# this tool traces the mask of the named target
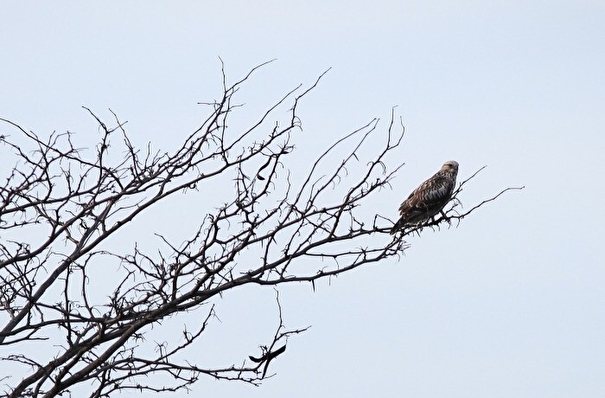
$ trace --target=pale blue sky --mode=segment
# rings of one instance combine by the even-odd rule
[[[405,164],[390,191],[380,197],[380,210],[391,208],[394,219],[399,202],[447,159],[458,160],[462,179],[484,165],[489,165],[461,197],[468,206],[509,186],[526,185],[525,191],[509,193],[454,228],[410,239],[411,247],[400,260],[357,270],[312,290],[308,285],[282,288],[286,324],[291,327],[313,326],[306,334],[290,339],[287,352],[272,363],[276,376],[259,388],[205,379],[194,387],[194,396],[219,397],[549,397],[605,397],[605,289],[603,175],[600,167],[605,149],[605,3],[598,1],[262,1],[3,2],[0,15],[0,115],[42,135],[54,131],[77,131],[84,141],[98,134],[92,119],[80,108],[83,104],[109,119],[109,107],[128,122],[128,130],[137,142],[170,149],[199,123],[206,110],[195,103],[220,96],[220,55],[233,81],[260,62],[277,58],[244,87],[244,116],[252,117],[298,83],[309,84],[328,67],[333,68],[301,107],[305,137],[297,142],[301,158],[311,160],[322,146],[379,116],[385,126],[391,107],[397,105],[407,128],[405,143],[398,153]],[[249,287],[217,303],[221,322],[215,324],[204,346],[190,356],[235,362],[274,332],[273,291]],[[178,208],[170,218],[200,210],[191,202]],[[155,225],[142,223],[141,235]]]

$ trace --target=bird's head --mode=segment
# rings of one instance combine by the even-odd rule
[[[444,163],[441,169],[444,171],[450,172],[457,173],[459,164],[455,161],[451,160]]]

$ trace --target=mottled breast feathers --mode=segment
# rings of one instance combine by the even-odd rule
[[[415,189],[403,203],[399,207],[400,218],[391,230],[392,234],[407,226],[420,223],[429,219],[441,211],[450,200],[455,187],[458,168],[458,163],[454,161],[447,161],[438,172]]]

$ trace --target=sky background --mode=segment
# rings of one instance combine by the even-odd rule
[[[389,191],[380,197],[380,210],[391,209],[392,219],[401,200],[450,158],[460,163],[459,180],[467,177],[483,165],[488,166],[460,196],[467,208],[509,186],[526,186],[477,211],[457,228],[428,231],[420,238],[409,238],[410,247],[400,259],[358,269],[331,281],[319,283],[315,292],[305,284],[280,289],[286,326],[294,328],[312,325],[307,333],[290,339],[287,352],[271,364],[276,375],[257,388],[242,384],[203,379],[193,387],[194,396],[219,397],[567,397],[605,397],[605,334],[604,177],[601,170],[605,149],[605,3],[601,1],[355,1],[258,1],[2,2],[0,16],[0,115],[42,135],[68,130],[77,132],[83,141],[98,137],[97,125],[80,106],[86,106],[110,121],[109,107],[128,123],[128,131],[137,143],[151,141],[156,149],[171,149],[200,123],[207,110],[196,103],[220,97],[220,55],[233,82],[258,63],[277,58],[244,86],[242,115],[253,117],[300,82],[309,86],[325,69],[333,68],[300,107],[305,139],[296,141],[300,158],[312,161],[323,146],[378,117],[384,130],[393,105],[408,129],[397,160],[406,163]],[[273,333],[277,321],[273,290],[250,286],[216,302],[220,318],[202,345],[189,354],[194,358],[213,358],[226,366],[251,353]],[[175,206],[173,217],[199,211],[199,207]]]

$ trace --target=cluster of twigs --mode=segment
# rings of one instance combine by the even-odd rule
[[[389,236],[390,221],[360,208],[366,199],[387,186],[400,167],[388,168],[387,156],[400,145],[404,131],[393,114],[382,145],[369,159],[359,159],[362,145],[377,134],[378,119],[340,139],[317,158],[304,177],[291,175],[287,166],[300,125],[297,112],[299,102],[320,80],[305,90],[299,86],[280,99],[250,127],[234,135],[226,123],[236,107],[234,97],[249,75],[231,85],[224,84],[222,98],[214,103],[208,118],[171,153],[153,153],[150,147],[139,149],[133,144],[117,115],[109,126],[89,109],[102,134],[94,153],[76,148],[72,133],[52,134],[47,140],[10,121],[1,119],[10,132],[0,137],[3,156],[17,158],[11,171],[3,173],[0,190],[0,344],[4,363],[10,363],[12,371],[2,378],[5,397],[55,397],[84,387],[89,397],[104,397],[129,389],[158,392],[186,389],[202,375],[257,384],[266,377],[269,362],[284,351],[287,338],[306,329],[286,329],[279,305],[279,325],[259,356],[252,356],[239,365],[215,366],[179,360],[181,354],[203,335],[215,311],[212,300],[239,286],[250,284],[277,286],[288,282],[314,281],[399,255],[407,246],[401,236]],[[219,207],[201,209],[204,219],[183,241],[175,245],[166,234],[157,235],[167,250],[147,252],[133,242],[131,252],[113,251],[109,238],[129,239],[125,227],[153,207],[195,190],[200,193],[221,178],[235,183],[231,194]],[[137,344],[151,327],[168,318],[194,310],[205,315],[195,331],[184,330],[179,341],[160,345],[152,353]],[[117,263],[121,272],[110,286],[93,277],[101,264]],[[270,119],[286,103],[289,109],[283,126]],[[335,148],[354,142],[344,159],[332,159]],[[149,375],[170,375],[170,383],[155,384]],[[485,202],[464,213],[451,215],[450,219],[461,219]],[[347,169],[363,170],[354,179]],[[53,350],[37,350],[40,343]]]

